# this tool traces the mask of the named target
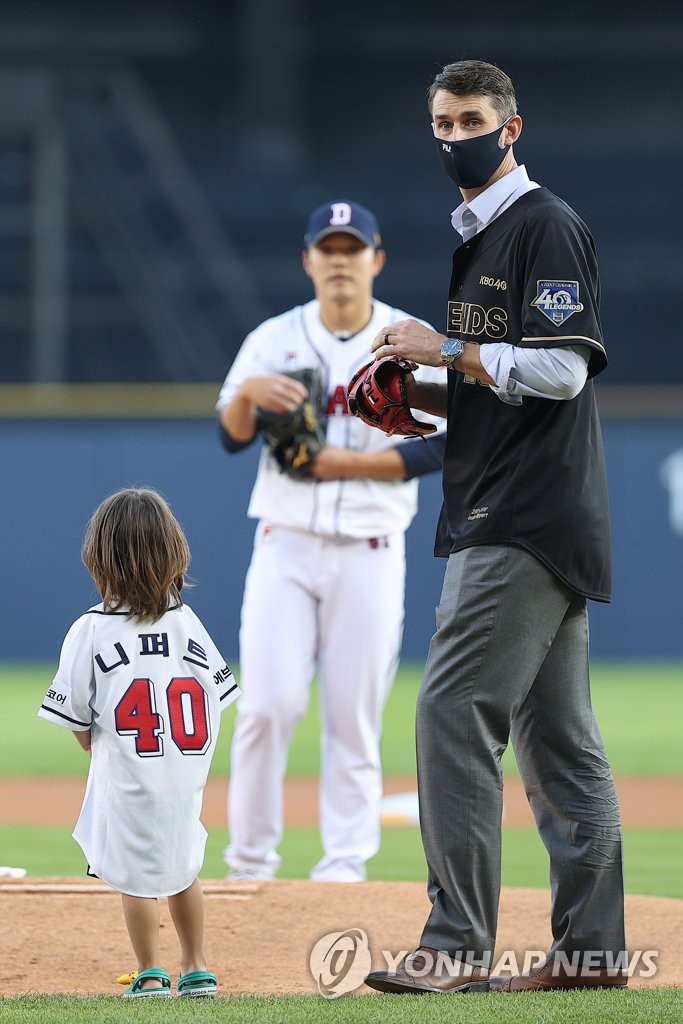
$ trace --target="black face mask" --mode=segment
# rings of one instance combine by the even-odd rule
[[[500,165],[511,144],[500,148],[499,141],[502,130],[511,118],[509,118],[493,131],[486,134],[459,141],[448,142],[437,137],[436,141],[442,162],[448,176],[460,187],[468,189],[480,187],[486,183]]]

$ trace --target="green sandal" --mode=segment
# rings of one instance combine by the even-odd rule
[[[167,972],[158,968],[149,968],[139,973],[130,988],[125,991],[123,995],[124,998],[142,998],[161,997],[166,998],[171,997],[171,978]],[[154,979],[161,982],[161,986],[153,988],[141,988],[143,981]]]
[[[213,973],[206,971],[192,971],[179,977],[177,985],[177,993],[179,997],[212,997],[216,995],[217,991],[217,979]]]

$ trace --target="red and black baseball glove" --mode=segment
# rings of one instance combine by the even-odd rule
[[[378,428],[390,436],[396,434],[411,437],[421,436],[437,431],[434,424],[417,420],[413,415],[407,397],[405,380],[408,374],[417,368],[418,364],[395,355],[381,358],[360,368],[350,381],[347,388],[347,401],[350,412],[368,424]]]

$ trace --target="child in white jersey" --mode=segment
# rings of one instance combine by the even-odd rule
[[[203,862],[206,832],[200,820],[203,792],[219,730],[221,711],[235,700],[239,692],[231,672],[198,618],[180,597],[190,559],[186,537],[165,500],[153,489],[122,489],[98,506],[87,528],[82,555],[103,599],[73,623],[63,643],[58,670],[37,714],[72,731],[91,760],[83,806],[73,834],[87,858],[90,872],[122,893],[124,917],[138,965],[138,973],[126,997],[171,996],[171,978],[159,965],[159,897],[166,897],[180,944],[180,975],[176,989],[181,996],[208,996],[217,993],[216,977],[205,968],[203,893],[197,876]]]

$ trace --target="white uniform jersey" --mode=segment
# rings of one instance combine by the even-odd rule
[[[232,674],[199,619],[187,605],[178,605],[152,624],[141,624],[122,612],[105,613],[100,603],[76,620],[64,639],[57,672],[38,713],[41,717],[76,732],[92,729],[92,757],[83,806],[73,835],[86,856],[91,872],[121,892],[142,897],[163,897],[183,891],[194,881],[203,863],[206,832],[200,820],[203,792],[218,734],[221,711],[235,700],[239,691]]]
[[[319,301],[313,300],[263,323],[247,336],[224,382],[217,404],[219,410],[231,402],[243,381],[250,376],[284,373],[305,368],[315,368],[322,376],[324,392],[328,395],[326,438],[328,444],[361,452],[379,452],[401,443],[402,438],[389,436],[348,413],[345,390],[353,374],[371,359],[371,343],[383,326],[412,317],[408,313],[374,300],[372,318],[363,330],[342,343],[321,321]],[[368,479],[347,479],[328,481],[295,480],[284,474],[268,450],[264,446],[248,510],[249,516],[281,526],[329,537],[369,538],[405,531],[414,517],[417,506],[418,481],[384,481]],[[419,367],[415,375],[418,380],[446,382],[446,368]],[[445,420],[419,412],[418,418],[434,422],[442,432],[445,428]]]

